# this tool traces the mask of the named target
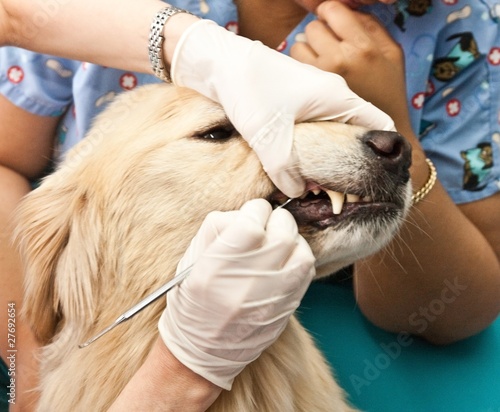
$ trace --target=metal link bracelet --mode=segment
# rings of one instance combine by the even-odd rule
[[[156,77],[166,82],[171,82],[171,78],[169,72],[166,67],[163,57],[164,27],[170,17],[179,13],[193,14],[188,11],[172,6],[168,6],[158,12],[155,16],[151,25],[149,36],[149,42],[148,46],[149,58],[152,70]]]

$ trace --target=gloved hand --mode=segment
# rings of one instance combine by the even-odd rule
[[[189,27],[182,35],[175,48],[171,66],[171,76],[175,84],[191,88],[220,103],[235,127],[255,151],[268,175],[280,190],[290,197],[298,197],[304,192],[305,184],[299,173],[296,156],[293,150],[293,127],[295,122],[332,119],[364,126],[375,129],[394,130],[394,124],[390,117],[352,92],[342,77],[296,61],[257,42],[236,35],[208,20],[200,20]]]
[[[273,211],[269,203],[261,198],[246,203],[239,211],[225,212],[214,212],[208,215],[177,268],[177,273],[194,263],[191,273],[181,284],[170,291],[167,296],[167,306],[159,322],[159,330],[165,344],[178,360],[193,371],[220,387],[229,390],[234,379],[246,365],[254,360],[280,336],[290,317],[298,306],[315,273],[313,255],[305,239],[299,234],[295,221],[288,211],[279,209]]]

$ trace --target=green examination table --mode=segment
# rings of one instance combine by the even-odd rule
[[[352,405],[366,412],[500,412],[500,317],[486,330],[476,336],[449,346],[437,347],[411,336],[387,333],[370,324],[356,306],[350,282],[340,284],[326,281],[319,281],[312,284],[299,309],[299,319],[313,336],[334,369],[338,382],[347,392]]]

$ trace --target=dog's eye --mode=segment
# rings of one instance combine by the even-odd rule
[[[235,133],[235,129],[231,127],[231,128],[218,127],[208,130],[209,131],[204,131],[196,135],[195,137],[202,139],[216,141],[226,140],[232,137]]]

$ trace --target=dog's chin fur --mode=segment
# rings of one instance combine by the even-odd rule
[[[123,326],[117,328],[84,350],[77,346],[109,325],[122,313],[173,276],[177,264],[207,213],[213,210],[235,210],[252,198],[269,198],[277,190],[265,173],[256,155],[239,136],[216,139],[207,137],[206,131],[231,128],[222,108],[192,91],[167,85],[155,85],[141,88],[118,99],[99,117],[86,138],[67,157],[58,169],[27,197],[20,210],[17,238],[26,264],[26,314],[37,336],[44,345],[41,355],[40,411],[105,411],[143,361],[157,336],[157,322],[166,300],[157,302]],[[299,161],[296,167],[307,180],[326,186],[350,188],[363,187],[371,194],[389,193],[396,207],[389,212],[380,211],[372,215],[349,219],[330,227],[299,226],[316,256],[318,276],[324,276],[378,250],[388,242],[397,230],[408,208],[410,193],[409,179],[391,178],[380,172],[375,158],[368,159],[359,139],[367,130],[330,122],[297,124],[295,131],[295,148]],[[222,393],[210,410],[217,411],[346,411],[351,410],[325,361],[304,329],[293,317],[282,336],[237,378],[231,391]]]

